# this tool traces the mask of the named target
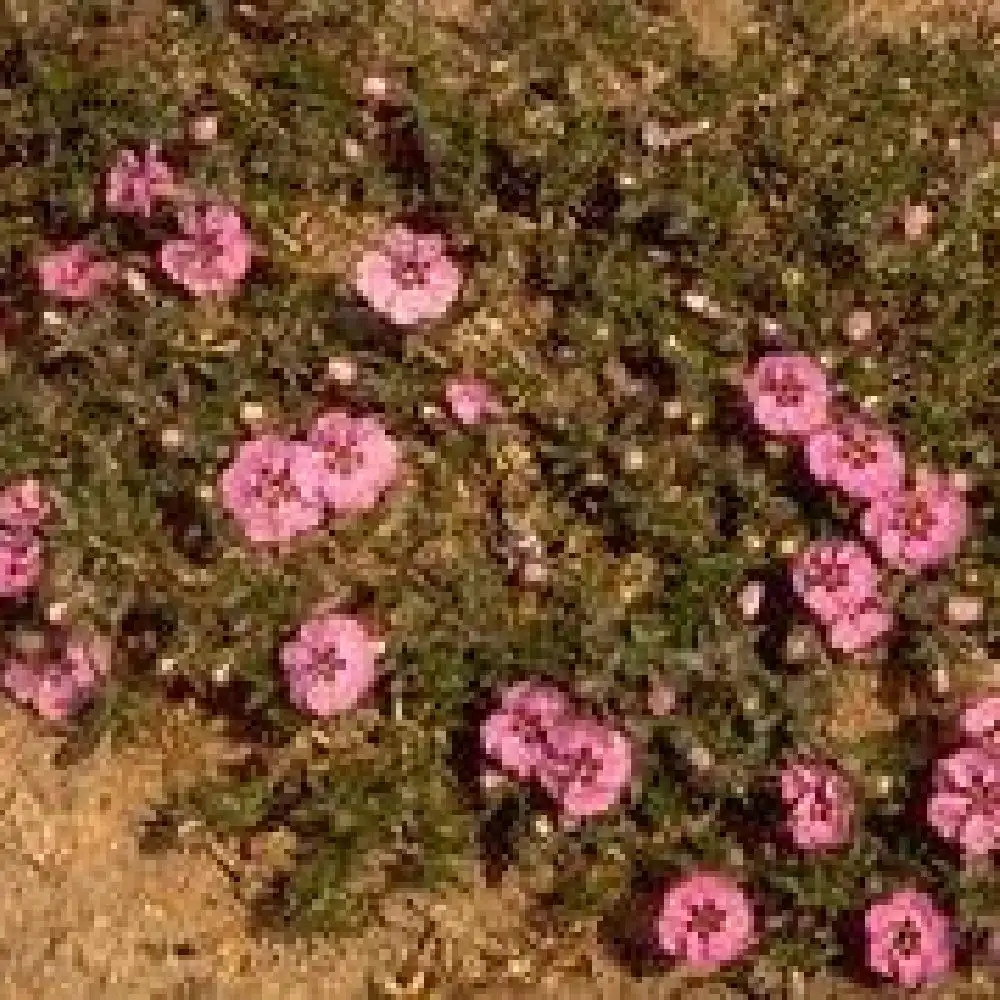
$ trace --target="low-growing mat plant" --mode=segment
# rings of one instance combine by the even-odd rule
[[[67,766],[103,738],[124,738],[169,699],[194,699],[246,749],[237,765],[157,806],[145,842],[162,849],[193,822],[236,843],[278,830],[294,847],[250,902],[260,923],[292,932],[361,933],[391,892],[440,884],[473,858],[491,880],[516,872],[556,930],[589,920],[606,949],[640,975],[660,976],[670,963],[654,931],[665,890],[696,871],[721,871],[746,893],[754,932],[717,975],[742,996],[774,997],[811,975],[907,979],[872,960],[865,910],[893,893],[918,888],[948,918],[948,950],[960,972],[996,961],[1000,887],[991,857],[968,858],[928,824],[926,805],[964,704],[996,684],[1000,389],[997,280],[1000,80],[995,38],[986,30],[859,37],[843,28],[847,4],[793,0],[756,4],[730,61],[710,61],[683,20],[650,3],[516,0],[437,18],[432,6],[333,2],[151,4],[146,34],[92,58],[119,5],[69,3],[51,23],[9,17],[2,27],[0,485],[34,478],[52,499],[37,582],[1,605],[7,656],[54,629],[108,637],[115,650],[91,701],[65,725]],[[833,650],[792,590],[788,566],[814,539],[861,538],[859,506],[808,476],[800,447],[754,425],[743,374],[773,351],[815,358],[837,401],[890,430],[908,464],[957,475],[968,517],[960,549],[924,573],[887,569],[883,589],[894,616],[889,634],[855,656]],[[249,438],[302,442],[329,411],[375,417],[400,450],[390,486],[351,508],[342,494],[309,530],[273,545],[251,543],[219,482]],[[630,782],[610,809],[571,823],[534,780],[518,782],[482,753],[480,729],[507,689],[527,679],[559,688],[581,717],[615,729],[632,747]],[[157,145],[187,192],[237,211],[254,250],[223,296],[202,296],[179,264],[169,278],[155,263],[164,241],[183,239],[169,198],[143,218],[107,211],[102,184],[120,151]],[[378,647],[376,678],[358,706],[318,719],[291,701],[281,652],[318,610],[357,618]],[[441,235],[439,253],[461,272],[459,295],[407,304],[414,321],[394,326],[377,277],[359,295],[353,268],[395,223]],[[844,843],[816,853],[787,845],[779,768],[802,756],[830,762],[852,790],[852,822]],[[61,301],[38,275],[44,255],[78,241],[118,268],[115,280],[74,302]],[[493,403],[466,422],[449,409],[449,382],[479,379]],[[1000,847],[995,785],[984,808]],[[200,115],[218,127],[206,140],[191,131]]]

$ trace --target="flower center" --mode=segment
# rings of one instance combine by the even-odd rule
[[[725,912],[710,901],[703,903],[696,903],[691,908],[688,923],[689,931],[703,938],[716,934],[722,931],[725,925],[726,916]]]
[[[820,553],[811,559],[806,571],[806,579],[807,585],[810,589],[821,588],[829,592],[835,592],[847,588],[850,582],[850,570],[848,564],[831,553]]]
[[[907,918],[894,932],[892,948],[902,957],[908,957],[920,952],[921,934],[919,929],[911,919]]]
[[[300,497],[298,490],[291,481],[286,467],[268,470],[264,475],[259,492],[260,498],[268,507],[276,508],[286,503],[296,502]]]
[[[936,523],[936,519],[926,500],[921,497],[916,497],[907,500],[898,520],[900,529],[910,537],[926,539]]]
[[[411,254],[394,256],[391,272],[393,281],[398,285],[407,289],[426,284],[430,268],[430,261],[422,260]]]
[[[875,434],[868,430],[854,429],[846,436],[841,441],[840,457],[842,461],[856,469],[862,469],[871,464],[877,462],[879,457],[878,440]]]
[[[583,747],[577,754],[561,754],[557,752],[550,755],[554,773],[554,779],[560,790],[564,790],[573,784],[581,784],[588,787],[594,783],[601,771],[601,763],[590,747]]]
[[[804,388],[801,381],[791,372],[783,370],[767,374],[764,380],[764,391],[773,396],[778,405],[782,407],[791,407],[799,405],[802,401],[804,393]]]

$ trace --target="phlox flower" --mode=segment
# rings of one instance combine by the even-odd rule
[[[750,945],[754,932],[754,919],[750,901],[737,883],[724,874],[706,871],[692,874],[670,887],[665,894],[656,927],[658,942],[663,951],[694,970],[706,972],[714,970],[742,956]]]
[[[37,270],[41,287],[46,294],[68,301],[80,302],[92,299],[117,276],[117,269],[113,263],[98,259],[85,243],[77,242],[63,249],[50,252],[39,260]]]
[[[396,225],[385,234],[379,245],[365,252],[359,260],[355,275],[355,288],[374,310],[401,326],[411,326],[423,320],[440,319],[458,294],[462,281],[461,269],[446,255],[444,239],[438,234],[419,234],[405,226]]]
[[[190,206],[182,210],[178,220],[183,236],[179,238],[166,241],[159,250],[158,259],[162,270],[174,281],[198,297],[213,295],[225,297],[233,293],[250,268],[252,260],[252,242],[239,214],[235,209],[219,205],[200,207]]]
[[[953,949],[950,923],[947,917],[935,907],[933,900],[924,893],[909,888],[894,893],[884,900],[871,904],[865,914],[866,954],[868,966],[879,975],[908,988],[914,988],[939,981],[947,975],[953,964]]]
[[[308,441],[317,451],[321,459],[323,471],[320,481],[320,491],[325,503],[336,512],[351,512],[368,510],[374,507],[398,475],[400,450],[398,442],[388,433],[380,418],[372,415],[355,417],[344,411],[337,410],[327,412],[316,419],[308,435]]]
[[[744,380],[744,389],[751,405],[755,421],[768,433],[781,437],[804,437],[817,431],[827,423],[831,392],[826,375],[818,364],[806,354],[768,354],[761,358]]]
[[[298,708],[323,718],[354,708],[375,683],[377,662],[384,646],[372,636],[357,618],[341,614],[331,613],[316,616],[302,624],[295,638],[282,647],[280,658],[292,703]]]
[[[159,148],[155,145],[150,145],[141,156],[129,149],[121,150],[107,175],[105,191],[105,203],[110,210],[126,214],[133,214],[147,218],[151,216],[154,203],[157,199],[172,192],[176,183],[171,167],[159,157]]]
[[[312,446],[271,435],[264,435],[242,443],[233,460],[220,476],[221,503],[239,523],[251,541],[261,543],[286,541],[301,533],[315,529],[321,522],[324,511],[322,484],[326,471],[320,454]]]
[[[966,533],[968,517],[966,503],[958,489],[943,476],[931,472],[911,487],[874,498],[863,516],[862,529],[866,537],[875,543],[882,557],[888,564],[912,574],[916,574],[947,561],[956,554]]]
[[[50,721],[63,721],[82,707],[91,696],[96,686],[108,672],[110,661],[110,647],[102,638],[77,636],[69,639],[60,653],[48,651],[13,656],[3,665],[2,678],[3,686],[16,700],[33,708],[42,717]]]

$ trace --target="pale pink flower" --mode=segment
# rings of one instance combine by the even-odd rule
[[[908,988],[914,988],[939,981],[949,973],[953,964],[953,948],[950,923],[947,916],[937,909],[929,895],[910,889],[895,892],[885,900],[871,904],[866,912],[865,921],[868,966],[879,975]]]
[[[915,574],[949,560],[957,553],[967,529],[967,507],[963,496],[945,477],[933,473],[925,476],[912,487],[892,494],[875,498],[864,514],[862,528],[864,534],[876,544],[883,559],[891,565],[910,573]]]
[[[1000,751],[1000,695],[989,695],[978,700],[967,706],[961,714],[959,723],[961,732],[964,737],[994,751]]]
[[[834,768],[824,764],[801,762],[788,765],[781,771],[780,782],[781,799],[788,808],[787,826],[794,844],[804,850],[820,850],[841,847],[850,840],[854,807],[852,791],[845,777]]]
[[[0,494],[0,527],[20,531],[30,531],[39,528],[48,515],[51,505],[44,494],[38,479],[26,478],[11,482]]]
[[[852,499],[867,500],[898,491],[902,483],[905,470],[905,461],[902,452],[891,435],[872,426],[862,418],[848,418],[819,430],[810,436],[806,446],[806,457],[810,472],[819,482],[836,486]]]
[[[85,301],[91,299],[116,277],[117,269],[112,262],[97,259],[89,247],[84,242],[77,242],[61,250],[51,252],[39,260],[37,269],[42,290],[49,295],[69,301]]]
[[[98,682],[108,673],[111,649],[103,639],[75,637],[69,640],[61,654],[55,655],[49,652],[39,652],[11,657],[3,667],[2,684],[16,700],[33,708],[44,718],[50,721],[62,721],[82,707],[89,699]]]
[[[927,814],[930,825],[943,839],[958,844],[963,852],[970,857],[985,856],[1000,847],[1000,756],[981,746],[961,748],[938,762],[935,771],[933,793],[928,801]]]
[[[762,357],[744,381],[744,388],[752,407],[755,420],[765,431],[778,436],[799,437],[814,433],[827,423],[831,391],[827,378],[821,367],[809,356],[802,354],[769,354]]]
[[[317,616],[302,624],[295,639],[284,644],[281,651],[281,661],[292,703],[298,708],[324,718],[355,707],[369,691],[376,680],[377,662],[383,650],[382,642],[372,637],[357,618],[341,614],[331,613]]]
[[[324,502],[336,512],[364,511],[373,508],[398,475],[400,450],[397,441],[389,435],[380,419],[375,416],[354,417],[344,411],[334,410],[317,417],[308,436],[308,441],[320,454],[323,470],[320,487]]]
[[[108,173],[105,192],[105,202],[108,208],[121,213],[138,215],[150,218],[155,200],[173,192],[175,180],[171,167],[161,159],[157,145],[150,145],[141,156],[129,149],[121,150]]]
[[[829,624],[857,612],[878,594],[879,572],[863,546],[851,540],[814,541],[798,555],[792,565],[792,582],[794,591],[823,624]]]
[[[533,681],[523,681],[506,690],[498,708],[481,724],[480,739],[483,752],[520,779],[527,780],[535,777],[549,733],[559,720],[567,716],[571,710],[569,699],[562,691],[550,685]]]
[[[16,530],[0,527],[0,598],[6,598],[20,596],[32,588],[37,583],[42,571],[42,546],[40,540],[30,531]]]
[[[542,759],[538,766],[538,782],[556,801],[565,814],[574,819],[586,818],[606,811],[619,802],[631,781],[633,769],[633,752],[630,740],[623,734],[590,718],[565,718],[557,721],[548,733],[544,745]]]
[[[402,225],[396,225],[389,230],[378,246],[365,252],[358,263],[355,276],[355,288],[372,308],[398,325],[405,326],[441,318],[458,294],[462,281],[461,269],[446,255],[444,238],[436,234],[419,234]]]
[[[712,971],[742,956],[750,946],[754,933],[754,919],[750,901],[737,883],[723,874],[711,872],[698,872],[673,885],[666,893],[657,922],[658,943],[664,952],[697,971]]]
[[[161,267],[168,276],[196,296],[218,295],[225,296],[232,294],[250,269],[252,258],[252,242],[239,213],[234,209],[219,205],[211,205],[201,208],[190,206],[182,210],[178,220],[184,238],[168,240],[161,246],[158,259]]]
[[[457,378],[449,381],[446,387],[446,400],[451,413],[461,423],[465,425],[478,424],[488,417],[501,415],[502,408],[491,387],[484,381],[472,378]]]
[[[322,484],[326,471],[320,454],[311,446],[270,435],[264,435],[241,444],[234,459],[221,475],[220,490],[223,505],[239,523],[251,541],[261,543],[286,541],[298,534],[316,528],[321,522],[324,511]]]

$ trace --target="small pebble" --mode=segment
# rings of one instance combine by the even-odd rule
[[[347,385],[351,384],[356,380],[358,372],[356,363],[352,359],[344,357],[337,357],[329,359],[327,367],[327,373],[331,379],[342,385]]]
[[[848,340],[856,343],[864,341],[871,337],[874,327],[872,314],[867,309],[858,309],[851,312],[845,321],[845,333]]]
[[[764,585],[758,581],[754,581],[744,587],[739,596],[740,611],[744,619],[748,621],[755,619],[759,613],[762,606],[765,590]]]
[[[193,119],[189,126],[189,134],[193,142],[203,145],[208,145],[215,141],[218,135],[218,117],[211,114],[204,114]]]
[[[907,202],[903,210],[903,230],[905,238],[909,241],[914,242],[923,238],[929,230],[934,218],[933,213],[929,206],[922,202],[914,204]]]
[[[983,602],[979,597],[958,594],[950,596],[947,606],[947,617],[952,624],[961,625],[973,624],[982,618]]]

